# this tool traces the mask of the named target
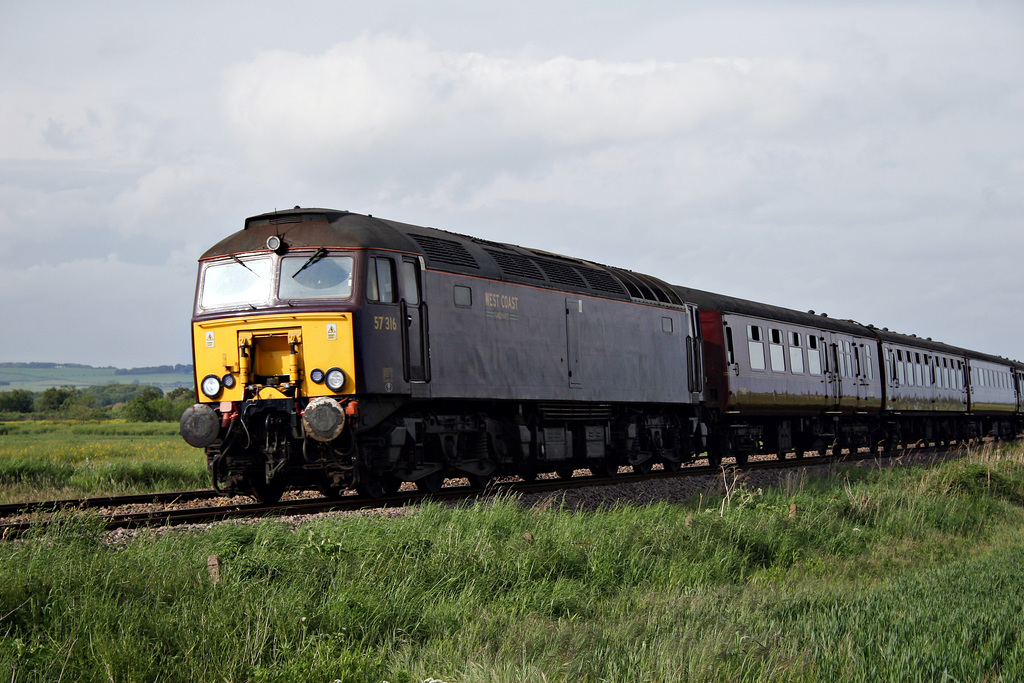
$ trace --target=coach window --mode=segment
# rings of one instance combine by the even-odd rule
[[[769,333],[771,337],[769,346],[770,354],[771,368],[773,372],[785,372],[784,349],[782,344],[783,340],[783,336],[781,330],[772,328]]]
[[[822,375],[820,350],[818,342],[818,338],[812,335],[808,335],[807,340],[808,350],[807,357],[809,373],[813,375]]]
[[[725,330],[726,341],[727,361],[728,364],[735,364],[735,356],[732,329],[726,325]]]
[[[456,307],[465,308],[472,308],[472,291],[470,287],[458,285],[454,285],[454,303]]]
[[[903,351],[898,349],[896,352],[897,358],[898,381],[901,386],[907,385],[907,380],[906,369],[903,357]]]
[[[804,373],[803,352],[801,346],[801,334],[798,332],[790,332],[790,365],[793,373],[800,374]]]
[[[396,301],[395,276],[395,267],[392,259],[385,257],[370,257],[368,261],[367,274],[367,300],[384,303],[392,303]]]
[[[751,369],[756,370],[766,370],[764,348],[762,335],[760,326],[752,325],[748,325],[748,349]]]

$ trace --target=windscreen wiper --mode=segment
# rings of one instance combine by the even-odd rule
[[[320,247],[303,265],[300,269],[293,274],[291,278],[295,278],[300,273],[308,267],[323,258],[328,253],[326,248]]]
[[[230,253],[229,257],[242,266],[251,272],[259,278],[259,275],[254,271],[244,262],[235,255]]]

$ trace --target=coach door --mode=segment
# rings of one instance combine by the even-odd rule
[[[407,257],[401,262],[400,283],[401,292],[400,307],[400,314],[404,324],[400,326],[402,334],[403,375],[406,382],[430,382],[427,308],[422,296],[420,262],[416,259]]]
[[[834,334],[825,332],[823,338],[826,363],[825,372],[825,377],[827,400],[826,411],[839,411],[843,395],[842,375],[840,363],[841,359],[840,346],[841,342]]]

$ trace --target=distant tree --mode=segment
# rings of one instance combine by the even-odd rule
[[[51,387],[43,391],[41,395],[35,400],[35,408],[36,412],[53,413],[60,411],[66,401],[80,392],[74,386],[66,385],[58,387]]]
[[[143,387],[141,392],[128,402],[122,413],[127,421],[138,422],[174,421],[179,419],[180,413],[175,414],[175,404],[157,387]]]
[[[156,388],[149,385],[131,384],[107,384],[90,387],[84,390],[84,393],[95,397],[99,406],[108,406],[120,403],[126,403],[137,396],[142,392],[147,390],[160,391]]]
[[[167,398],[171,401],[173,408],[174,419],[179,419],[181,415],[185,410],[196,402],[195,391],[191,388],[178,387],[167,393]]]
[[[34,394],[30,391],[22,389],[12,389],[14,390],[0,392],[0,412],[5,412],[28,413],[32,411],[34,402]]]
[[[61,408],[61,413],[67,418],[75,420],[88,420],[99,419],[106,416],[105,411],[98,405],[94,396],[80,392],[66,399]]]

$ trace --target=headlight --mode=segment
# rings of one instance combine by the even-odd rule
[[[208,375],[201,382],[200,387],[203,394],[210,399],[214,399],[221,393],[222,387],[221,380],[215,375]]]
[[[325,377],[325,385],[331,390],[335,392],[340,392],[344,387],[346,380],[345,373],[339,368],[335,367],[327,370]]]

